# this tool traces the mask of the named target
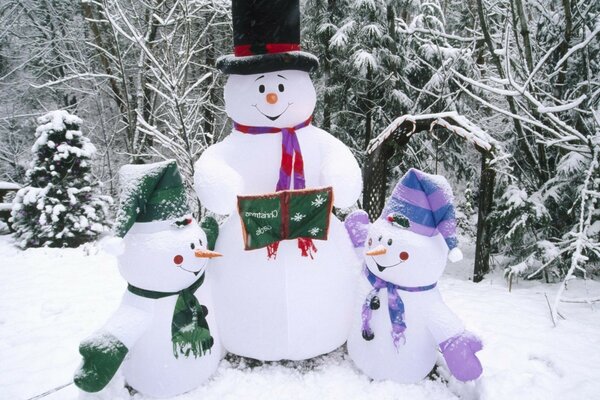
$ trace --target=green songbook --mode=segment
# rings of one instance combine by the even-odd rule
[[[283,240],[302,238],[322,240],[327,240],[330,217],[333,205],[333,191],[331,187],[311,189],[288,190],[259,195],[238,196],[238,210],[241,220],[245,246],[246,250],[258,249]]]

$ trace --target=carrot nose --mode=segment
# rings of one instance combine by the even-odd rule
[[[369,256],[373,256],[386,254],[387,253],[387,249],[382,245],[380,245],[368,251],[365,254]]]
[[[195,256],[199,258],[206,258],[210,259],[223,256],[221,255],[223,254],[213,251],[200,249],[196,249],[198,250],[195,250]]]
[[[278,97],[276,93],[268,93],[266,97],[266,100],[269,104],[273,104],[277,103],[278,99]]]

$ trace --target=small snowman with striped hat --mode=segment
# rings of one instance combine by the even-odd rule
[[[416,169],[410,169],[397,184],[380,217],[371,226],[366,212],[358,211],[349,215],[345,223],[355,246],[364,248],[364,267],[359,288],[361,302],[359,309],[354,310],[354,321],[348,341],[348,352],[357,367],[370,377],[379,380],[391,380],[402,383],[414,383],[428,375],[436,362],[438,349],[442,352],[451,374],[460,381],[474,380],[480,376],[482,367],[475,353],[482,349],[481,340],[466,331],[462,322],[445,304],[436,285],[445,268],[447,259],[453,262],[462,260],[462,253],[457,246],[455,216],[452,191],[445,177],[428,174]]]

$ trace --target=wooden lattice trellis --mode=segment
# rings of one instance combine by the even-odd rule
[[[402,116],[393,121],[381,134],[370,142],[367,148],[367,156],[363,168],[364,187],[363,194],[363,207],[372,220],[378,217],[384,207],[387,191],[387,177],[390,169],[389,160],[394,156],[395,148],[406,146],[414,134],[425,131],[431,131],[435,126],[445,128],[474,145],[481,155],[481,172],[479,188],[476,253],[473,280],[478,283],[489,270],[490,264],[490,253],[491,233],[488,228],[487,219],[492,209],[495,174],[494,163],[502,153],[498,142],[480,128],[464,117],[455,112],[442,113],[413,116],[409,115]]]

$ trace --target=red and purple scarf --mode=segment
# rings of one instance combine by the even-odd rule
[[[282,136],[282,154],[278,181],[276,187],[276,191],[288,190],[291,189],[292,177],[293,174],[293,189],[297,190],[305,188],[304,164],[300,145],[296,134],[296,130],[304,128],[310,124],[312,120],[312,116],[303,122],[291,128],[263,127],[248,126],[240,124],[234,121],[234,129],[242,133],[255,135],[266,134],[275,134],[281,132]],[[298,243],[302,256],[310,256],[312,259],[312,253],[317,251],[311,239],[305,238],[299,238]],[[267,247],[268,257],[276,257],[279,242],[275,242]]]

